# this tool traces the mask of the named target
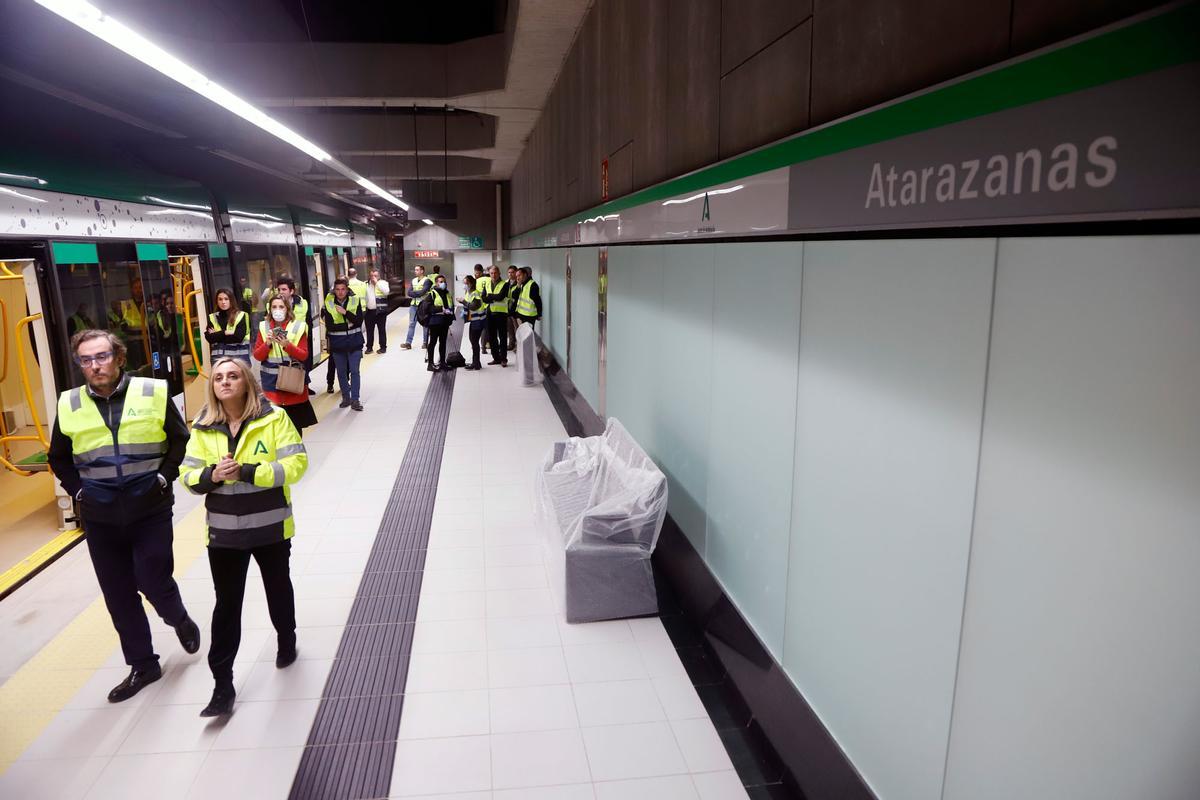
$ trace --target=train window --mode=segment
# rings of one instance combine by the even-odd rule
[[[237,262],[238,284],[234,288],[243,309],[251,314],[252,330],[257,330],[259,323],[264,317],[264,311],[274,290],[276,280],[283,275],[297,277],[296,247],[285,245],[244,245],[238,245],[239,255]]]
[[[86,327],[99,327],[119,335],[127,348],[126,370],[132,373],[149,376],[152,370],[152,352],[144,300],[144,288],[140,269],[132,245],[99,247],[100,257],[98,263],[58,263],[57,268],[64,312],[67,317],[68,334],[72,335]],[[82,374],[72,362],[71,369],[72,386],[84,383]]]

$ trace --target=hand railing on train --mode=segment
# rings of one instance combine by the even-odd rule
[[[48,451],[50,444],[35,405],[24,349],[17,346],[17,358],[23,391],[33,422],[36,435],[19,435],[8,433],[5,425],[0,418],[0,425],[4,428],[0,441],[4,447],[4,457],[0,457],[0,465],[19,475],[30,476],[37,473],[19,467],[11,461],[11,453],[7,445],[12,442],[25,441],[39,442]],[[42,314],[28,315],[18,322],[14,330],[14,337],[20,342],[22,329],[41,319]]]
[[[207,374],[203,371],[203,364],[196,350],[195,338],[192,334],[191,309],[190,303],[192,298],[201,295],[201,290],[193,290],[185,293],[183,305],[185,318],[185,331],[187,335],[189,347],[197,372],[198,377],[203,378],[208,378]],[[186,283],[193,283],[190,280]]]

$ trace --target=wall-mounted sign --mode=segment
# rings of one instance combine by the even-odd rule
[[[413,252],[413,257],[420,259],[440,259],[440,252],[435,250],[417,250]]]
[[[458,239],[460,249],[482,249],[483,245],[483,237],[477,236],[472,237],[464,236],[459,236]]]
[[[604,159],[601,164],[601,200],[606,202],[609,198],[609,177],[608,160]]]

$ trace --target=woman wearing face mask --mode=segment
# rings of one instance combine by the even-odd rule
[[[250,319],[248,314],[237,308],[232,290],[220,287],[215,294],[214,301],[217,311],[209,315],[209,324],[204,335],[210,346],[210,363],[214,364],[223,357],[238,358],[250,364]]]
[[[449,329],[454,317],[454,300],[448,291],[445,276],[435,275],[436,281],[435,286],[430,293],[433,305],[432,313],[427,326],[429,337],[427,348],[428,371],[438,371],[445,368],[447,341]],[[439,348],[440,360],[435,366],[434,353],[435,346]]]
[[[297,659],[294,591],[290,578],[289,558],[294,527],[289,487],[299,481],[307,469],[308,458],[298,433],[286,413],[263,398],[250,368],[240,360],[224,358],[214,365],[207,391],[207,402],[196,417],[178,478],[191,493],[205,495],[208,555],[216,596],[208,661],[216,685],[211,700],[199,715],[206,717],[230,714],[235,698],[233,667],[240,643],[242,605],[249,562],[253,556],[262,577],[270,619],[278,634],[276,668],[285,668]]]
[[[480,358],[480,342],[486,331],[487,326],[486,313],[486,306],[482,299],[482,292],[476,290],[477,282],[475,277],[468,275],[464,277],[465,296],[457,301],[464,306],[464,317],[469,327],[469,336],[472,349],[472,363],[464,368],[468,370],[478,370],[482,369]]]
[[[261,321],[253,350],[254,358],[262,362],[261,372],[263,393],[274,404],[283,408],[298,431],[318,423],[306,390],[296,393],[280,391],[276,386],[277,375],[280,367],[289,363],[303,364],[308,354],[307,326],[303,320],[294,320],[292,306],[288,299],[280,295],[272,298],[268,309],[269,319]]]

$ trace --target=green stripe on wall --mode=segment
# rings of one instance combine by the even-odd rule
[[[303,249],[306,256],[314,254],[314,247],[310,246],[307,246]]]
[[[1043,54],[1018,61],[974,77],[830,125],[576,213],[518,235],[529,235],[683,194],[691,193],[752,175],[1078,91],[1162,69],[1200,60],[1200,3],[1191,3],[1147,19]]]
[[[223,258],[227,259],[229,257],[228,244],[210,244],[208,246],[210,258]]]
[[[325,247],[325,255],[332,258],[335,254],[333,247]]]
[[[56,264],[99,264],[97,246],[93,243],[65,242],[51,242],[52,254]]]
[[[139,242],[135,244],[137,257],[139,261],[166,261],[168,257],[166,245],[161,243],[145,243]]]

